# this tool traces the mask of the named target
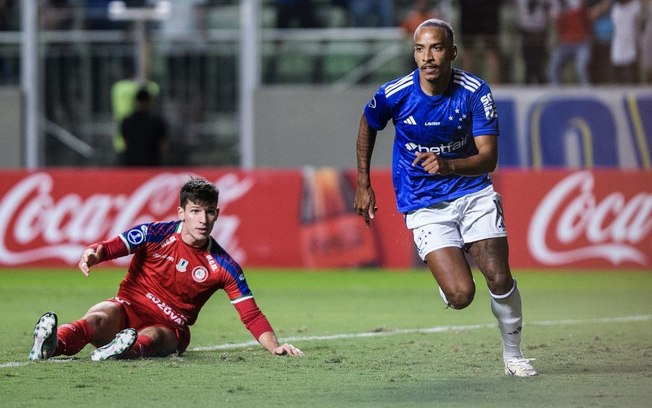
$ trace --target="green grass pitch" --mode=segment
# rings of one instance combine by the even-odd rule
[[[223,292],[218,292],[205,307],[192,331],[193,337],[188,351],[180,357],[126,361],[90,362],[90,346],[73,358],[57,358],[44,362],[27,362],[34,322],[46,310],[54,310],[62,323],[78,319],[91,305],[114,294],[124,271],[97,268],[88,279],[75,270],[5,270],[0,270],[0,407],[180,407],[495,407],[516,406],[539,407],[649,407],[652,400],[652,272],[515,271],[524,304],[523,350],[540,372],[539,377],[524,379],[503,376],[500,341],[482,276],[475,276],[478,287],[473,305],[462,311],[444,309],[430,274],[425,270],[407,271],[364,270],[308,271],[252,270],[245,272],[257,300],[281,339],[289,339],[307,354],[301,358],[274,357],[254,344]]]

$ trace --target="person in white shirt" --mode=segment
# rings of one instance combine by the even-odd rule
[[[611,12],[611,16],[614,30],[611,43],[611,62],[614,68],[616,82],[625,84],[638,82],[638,41],[640,33],[640,23],[641,5],[639,0],[617,0],[612,7]]]
[[[643,74],[643,79],[645,83],[652,83],[652,0],[643,0],[643,13],[645,16],[645,27],[643,31],[641,42],[641,59]]]

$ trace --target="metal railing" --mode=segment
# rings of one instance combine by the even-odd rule
[[[39,104],[45,120],[40,127],[44,140],[44,165],[114,165],[117,158],[111,142],[117,127],[112,114],[111,88],[117,81],[134,76],[137,55],[134,36],[128,31],[119,30],[99,31],[71,30],[40,32],[38,37],[41,93]],[[170,125],[173,152],[167,160],[170,165],[237,165],[239,160],[238,143],[238,123],[239,31],[235,29],[215,29],[191,33],[180,33],[173,38],[158,30],[149,30],[149,78],[160,86],[159,109]],[[286,30],[266,29],[261,31],[261,83],[265,85],[288,84],[314,84],[344,88],[357,84],[387,80],[405,72],[407,63],[405,38],[399,29],[337,29]],[[0,32],[0,84],[18,85],[20,70],[20,33]]]

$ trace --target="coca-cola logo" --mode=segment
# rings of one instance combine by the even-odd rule
[[[622,192],[614,191],[602,198],[596,197],[594,175],[586,170],[568,176],[552,188],[538,206],[531,220],[528,231],[528,245],[530,252],[537,261],[549,265],[559,265],[594,259],[606,259],[614,265],[630,262],[646,266],[650,253],[639,250],[640,243],[652,232],[652,193],[640,192],[629,198]]]
[[[10,188],[0,202],[0,265],[28,264],[48,259],[59,259],[69,264],[75,264],[83,250],[88,244],[109,238],[137,224],[159,220],[175,219],[179,189],[189,178],[188,174],[163,173],[148,179],[128,194],[106,192],[96,193],[83,197],[73,192],[68,192],[59,197],[55,195],[55,182],[49,173],[33,173]],[[238,244],[236,234],[240,221],[238,216],[221,213],[212,236],[241,263],[246,259],[246,253]],[[241,179],[236,174],[228,173],[215,182],[220,190],[220,208],[224,208],[244,195],[252,188],[255,180],[245,177]]]

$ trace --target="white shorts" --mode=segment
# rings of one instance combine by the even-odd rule
[[[482,190],[459,198],[453,201],[439,203],[429,207],[416,210],[406,214],[406,222],[407,228],[413,231],[414,240],[421,258],[423,261],[429,252],[446,247],[462,247],[466,244],[489,238],[506,237],[507,233],[505,225],[500,194],[494,191],[493,185]]]

